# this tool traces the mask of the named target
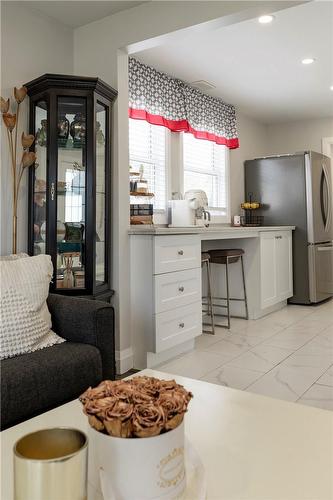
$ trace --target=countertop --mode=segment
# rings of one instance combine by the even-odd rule
[[[192,227],[174,227],[152,226],[133,226],[128,230],[129,235],[166,235],[189,234],[196,234],[205,235],[219,233],[223,235],[231,234],[233,238],[239,235],[241,237],[251,234],[255,235],[260,232],[290,230],[294,230],[296,226],[269,226],[247,227],[234,227],[226,225],[213,225],[207,228],[198,226]]]

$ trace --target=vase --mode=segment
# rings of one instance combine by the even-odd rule
[[[12,245],[12,253],[15,254],[17,253],[17,215],[14,214],[13,216],[13,220]]]
[[[85,144],[86,125],[84,115],[83,117],[82,113],[77,113],[75,116],[73,121],[70,126],[70,133],[73,139],[73,143],[74,147],[80,147]]]
[[[146,500],[179,498],[185,490],[186,482],[184,455],[184,421],[177,428],[154,437],[140,438],[120,438],[107,435],[90,428],[90,438],[91,458],[90,467],[92,474],[91,479],[97,489],[100,480],[100,487],[105,498],[115,498],[119,500],[131,500],[135,499]]]
[[[67,143],[67,141],[69,134],[69,127],[70,129],[69,121],[66,117],[64,113],[59,115],[58,124],[58,144],[63,147],[65,147]]]

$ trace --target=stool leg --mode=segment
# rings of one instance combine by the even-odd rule
[[[207,268],[207,275],[208,295],[208,299],[209,311],[211,318],[211,330],[212,328],[211,334],[215,335],[214,313],[213,310],[212,292],[211,285],[211,275],[210,262],[208,261],[206,262]]]
[[[227,300],[227,315],[228,323],[227,328],[230,329],[230,302],[229,283],[229,268],[228,270],[229,264],[229,259],[227,256],[226,261],[226,282]]]
[[[245,276],[244,269],[243,256],[241,256],[241,263],[242,271],[243,285],[244,297],[245,305],[246,317],[247,321],[249,319],[248,312],[248,308],[247,295],[246,291]]]

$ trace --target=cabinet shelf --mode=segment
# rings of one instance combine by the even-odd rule
[[[130,196],[141,197],[149,197],[151,198],[155,196],[153,193],[144,193],[134,192],[130,192]]]

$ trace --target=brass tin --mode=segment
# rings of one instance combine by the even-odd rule
[[[14,500],[87,500],[87,494],[88,437],[82,432],[71,428],[50,428],[28,434],[17,441],[14,446]]]

